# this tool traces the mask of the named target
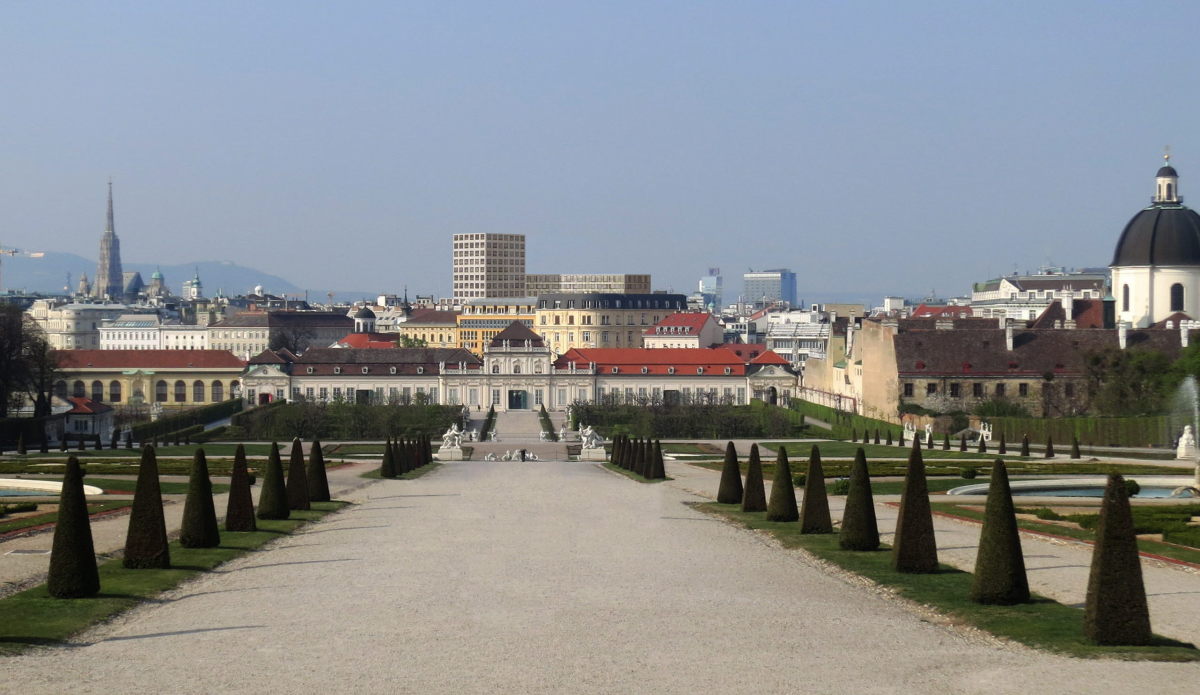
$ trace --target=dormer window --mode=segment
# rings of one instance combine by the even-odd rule
[[[424,372],[424,366],[418,366],[416,370],[417,374],[423,374]]]
[[[728,375],[732,374],[732,368],[730,367],[725,367],[724,370],[724,375]]]
[[[670,376],[671,375],[675,374],[675,368],[674,366],[670,366],[669,368],[668,366],[667,372]]]
[[[308,366],[306,372],[308,374],[313,374],[314,372],[314,368],[310,366]]]
[[[615,374],[619,373],[619,367],[615,366],[611,368],[611,374]]]
[[[697,367],[696,372],[699,375],[704,373],[704,367],[700,366],[702,367]]]
[[[649,370],[648,371],[648,367],[644,366],[642,367],[641,368],[641,373],[643,374],[647,374]]]
[[[338,367],[334,367],[334,374],[341,374],[341,370],[342,371],[340,366],[336,366]]]
[[[389,373],[393,375],[397,373],[397,369],[395,366],[391,366],[390,368],[389,366]]]
[[[364,366],[364,367],[361,368],[361,372],[364,374],[368,374],[369,372],[369,367]]]

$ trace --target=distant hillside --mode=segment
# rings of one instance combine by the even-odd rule
[[[220,288],[228,295],[247,294],[257,285],[262,285],[265,291],[275,294],[303,292],[298,287],[283,278],[227,261],[201,261],[194,263],[159,266],[155,264],[137,263],[123,263],[123,271],[139,271],[147,284],[156,269],[160,269],[173,293],[178,294],[182,291],[182,282],[190,279],[198,270],[206,296],[212,296]],[[0,288],[23,290],[31,292],[62,292],[69,272],[71,277],[71,291],[76,287],[82,272],[94,281],[96,262],[71,253],[47,252],[43,258],[0,256]]]

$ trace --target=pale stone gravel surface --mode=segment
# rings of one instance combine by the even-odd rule
[[[1195,692],[1200,665],[1077,661],[977,639],[928,622],[901,604],[817,567],[801,554],[782,550],[766,538],[699,514],[681,503],[696,498],[670,485],[641,485],[587,463],[449,464],[415,481],[381,481],[355,493],[362,503],[264,551],[252,554],[78,640],[78,647],[43,650],[4,661],[3,691],[27,693],[770,693],[1062,693]]]

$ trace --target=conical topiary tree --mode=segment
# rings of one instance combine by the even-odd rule
[[[811,449],[806,475],[804,496],[800,511],[800,531],[804,534],[817,534],[832,533],[832,526],[823,471],[819,448],[816,444]]]
[[[962,452],[967,452],[967,444],[965,432],[960,434],[959,451]]]
[[[395,462],[394,451],[391,438],[387,437],[380,468],[380,476],[383,478],[395,478],[397,474]]]
[[[39,452],[43,454],[48,453],[49,449],[48,437],[44,431],[42,431],[40,439]]]
[[[410,447],[407,438],[398,438],[394,443],[394,450],[395,470],[398,476],[410,472],[414,467],[410,458]]]
[[[118,449],[119,444],[120,440],[120,428],[114,428],[112,432],[110,443],[110,448],[114,450]]]
[[[993,466],[985,512],[970,595],[971,600],[978,603],[1008,605],[1029,602],[1030,594],[1006,466],[1001,459],[997,459]]]
[[[148,446],[143,448],[132,508],[130,514],[122,565],[129,569],[163,569],[171,567],[167,534],[162,502],[159,474],[154,448]]]
[[[83,473],[76,456],[70,456],[67,461],[54,535],[47,582],[48,593],[55,598],[77,598],[94,596],[99,592],[100,584],[83,485]]]
[[[752,444],[749,457],[748,469],[744,485],[742,512],[761,512],[767,510],[767,501],[765,493],[765,487],[758,445]]]
[[[312,509],[309,500],[309,492],[302,444],[300,438],[294,438],[291,446],[290,459],[286,483],[286,488],[289,509],[300,510]]]
[[[22,455],[26,455],[27,451],[25,443],[24,433],[19,431],[18,435],[17,448],[16,447],[17,454]]]
[[[857,432],[855,428],[852,428],[852,431],[850,441],[853,442],[857,442]]]
[[[653,446],[653,453],[649,469],[649,473],[646,477],[653,480],[662,480],[666,479],[665,468],[665,464],[662,452],[660,440],[655,440]]]
[[[127,430],[124,438],[125,447],[127,450],[132,449],[133,442],[132,439],[132,432]]]
[[[886,433],[886,445],[890,446],[893,445],[893,440],[890,428]]]
[[[920,448],[915,446],[910,454],[901,497],[893,545],[893,568],[904,573],[932,573],[938,570],[937,553],[925,468]]]
[[[768,521],[787,522],[799,521],[799,513],[795,494],[795,490],[787,454],[785,447],[781,446],[778,451],[775,472],[773,479],[772,490],[768,504],[766,517]]]
[[[632,459],[632,471],[636,474],[641,475],[643,469],[644,447],[643,441],[640,437],[635,440],[634,445]]]
[[[981,432],[978,438],[978,443],[977,452],[982,454],[983,453],[987,453],[987,445],[986,441]]]
[[[1048,436],[1044,454],[1044,458],[1052,458],[1055,456],[1052,438]]]
[[[219,530],[215,512],[212,490],[205,454],[203,448],[196,448],[184,508],[179,541],[184,548],[198,548],[217,547],[220,543]]]
[[[259,519],[267,520],[278,519],[287,519],[290,515],[284,478],[284,474],[277,443],[273,442],[263,476],[257,515]]]
[[[224,525],[227,532],[252,532],[257,530],[252,494],[244,445],[240,444],[236,447],[231,474],[229,494]]]
[[[735,447],[733,441],[728,441],[726,446],[721,478],[717,499],[718,503],[731,504],[741,503],[743,495],[743,486]]]
[[[998,453],[1002,455],[1007,454],[1006,440],[1005,435],[1003,431],[1001,431],[1000,436],[998,448]]]
[[[1020,450],[1020,456],[1025,457],[1030,457],[1030,446],[1029,437],[1027,433],[1023,435],[1022,442]]]
[[[1125,482],[1121,475],[1109,475],[1095,534],[1096,538],[1085,603],[1084,632],[1087,639],[1097,644],[1120,645],[1144,645],[1150,642],[1152,635],[1137,543]]]
[[[932,450],[934,445],[933,444],[933,437],[932,432],[925,438],[925,443],[926,449]]]
[[[898,436],[898,446],[902,447],[906,446],[905,433],[904,429],[901,429]],[[917,439],[914,437],[914,441]]]
[[[850,470],[849,485],[839,538],[839,546],[844,549],[858,551],[871,551],[878,550],[880,543],[867,463],[864,450],[860,447],[857,451]]]
[[[877,427],[874,432],[874,438],[873,442],[876,446],[880,444],[880,437],[879,430]]]
[[[310,501],[325,502],[331,500],[321,443],[314,439],[310,446],[310,454],[306,477],[308,485],[308,496]]]
[[[944,434],[942,445],[942,451],[950,451],[950,441],[948,432]]]
[[[1075,459],[1080,459],[1081,455],[1078,437],[1077,436],[1073,436],[1070,458]]]

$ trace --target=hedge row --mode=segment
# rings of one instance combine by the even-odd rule
[[[848,440],[856,434],[861,437],[863,432],[886,431],[899,429],[899,426],[894,423],[836,410],[829,407],[793,398],[790,403],[790,407],[806,416],[814,418],[830,424],[832,429],[831,438]]]
[[[1116,417],[1033,418],[1001,417],[986,418],[993,426],[995,439],[1003,432],[1008,442],[1019,441],[1026,433],[1033,442],[1044,442],[1050,436],[1056,442],[1071,442],[1073,437],[1077,437],[1081,443],[1086,445],[1139,447],[1154,446],[1172,447],[1185,423],[1180,417],[1164,416]]]
[[[597,428],[608,437],[620,434],[636,437],[709,438],[792,437],[801,435],[805,430],[803,414],[756,400],[747,406],[698,404],[657,405],[613,405],[577,402],[572,405],[573,416],[576,422]]]
[[[222,418],[231,416],[241,410],[244,402],[238,397],[215,404],[193,408],[162,417],[154,421],[134,425],[131,429],[134,440],[140,442],[145,441],[195,425],[203,425]]]
[[[380,439],[391,436],[414,437],[420,435],[439,436],[461,417],[461,407],[446,405],[372,405],[352,403],[332,403],[326,404],[310,402],[281,403],[275,406],[254,408],[241,414],[233,425],[244,430],[243,437],[250,440],[283,440],[292,438],[345,440]]]

